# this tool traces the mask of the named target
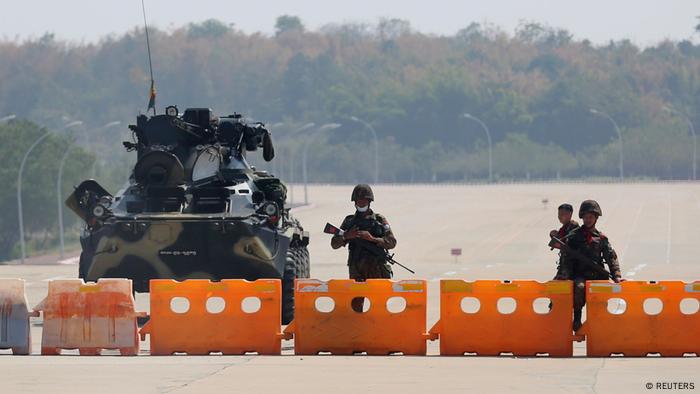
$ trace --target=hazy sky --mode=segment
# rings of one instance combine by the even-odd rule
[[[490,22],[511,33],[521,20],[532,20],[567,29],[578,39],[587,38],[596,43],[604,43],[611,39],[630,39],[640,45],[653,44],[666,38],[677,40],[693,37],[698,43],[700,36],[693,34],[700,10],[700,0],[587,0],[583,1],[549,0],[452,0],[355,0],[351,1],[271,0],[227,1],[206,0],[188,1],[163,0],[145,0],[149,23],[165,30],[191,22],[214,18],[230,23],[247,32],[272,33],[276,16],[290,14],[301,17],[307,28],[314,29],[328,23],[357,22],[375,22],[382,16],[409,20],[413,27],[423,32],[450,35],[472,22]],[[0,0],[0,38],[13,40],[39,37],[45,32],[52,32],[59,38],[74,41],[94,41],[107,34],[122,33],[142,23],[141,0]]]

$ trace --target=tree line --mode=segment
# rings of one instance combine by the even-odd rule
[[[341,183],[374,180],[374,128],[379,148],[379,182],[439,182],[486,181],[489,176],[489,140],[480,119],[490,132],[493,180],[618,177],[620,152],[619,137],[611,119],[620,127],[626,177],[660,179],[690,179],[692,175],[693,140],[690,125],[700,123],[700,47],[690,40],[664,41],[642,48],[625,39],[597,46],[562,29],[525,21],[512,34],[489,24],[471,23],[454,35],[422,34],[403,20],[387,19],[365,24],[330,24],[312,32],[297,16],[279,16],[275,34],[243,33],[232,23],[213,19],[166,30],[150,29],[159,113],[167,105],[210,107],[220,114],[238,112],[271,126],[279,158],[270,165],[252,156],[252,163],[275,172],[285,180],[302,181],[302,153],[308,143],[307,168],[309,181]],[[13,113],[17,119],[0,123],[0,177],[6,186],[0,193],[1,224],[0,255],[16,249],[15,179],[21,156],[44,128],[58,131],[38,147],[26,170],[27,228],[34,243],[51,242],[55,216],[53,182],[56,162],[71,137],[67,131],[57,132],[71,119],[84,122],[73,132],[78,140],[66,168],[64,192],[90,174],[114,193],[127,178],[135,159],[121,148],[121,141],[132,138],[126,126],[146,109],[150,81],[144,31],[136,28],[124,34],[108,36],[95,43],[71,43],[58,40],[51,34],[25,41],[0,41],[0,118]],[[323,131],[317,129],[328,122],[340,126]]]

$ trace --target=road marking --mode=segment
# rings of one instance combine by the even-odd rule
[[[70,279],[74,279],[76,278],[72,278],[65,276],[55,276],[57,277],[53,277],[41,280],[44,282],[48,282],[53,280]]]
[[[456,274],[458,272],[454,271],[450,271],[446,272],[442,275],[448,276],[452,276]]]
[[[638,222],[641,215],[640,215],[645,204],[643,201],[639,206],[635,214],[632,224],[631,229],[627,236],[627,240],[623,249],[619,256],[620,256],[620,260],[625,261],[626,252],[631,242],[633,234],[636,232]]]
[[[626,277],[635,276],[637,272],[647,266],[647,264],[639,264],[632,269],[625,274]]]
[[[57,261],[57,264],[68,265],[74,265],[78,263],[79,261],[79,256],[75,256],[75,257],[65,259]]]

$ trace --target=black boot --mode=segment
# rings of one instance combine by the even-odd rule
[[[579,330],[581,328],[582,324],[581,319],[582,315],[582,311],[580,310],[574,310],[573,330],[575,332]]]

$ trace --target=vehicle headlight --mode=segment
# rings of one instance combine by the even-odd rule
[[[278,210],[277,205],[273,203],[269,203],[264,206],[264,212],[269,216],[277,216]]]
[[[92,212],[93,216],[98,217],[98,218],[103,216],[104,215],[106,211],[104,207],[103,206],[98,204],[99,205],[94,206],[92,210]]]

